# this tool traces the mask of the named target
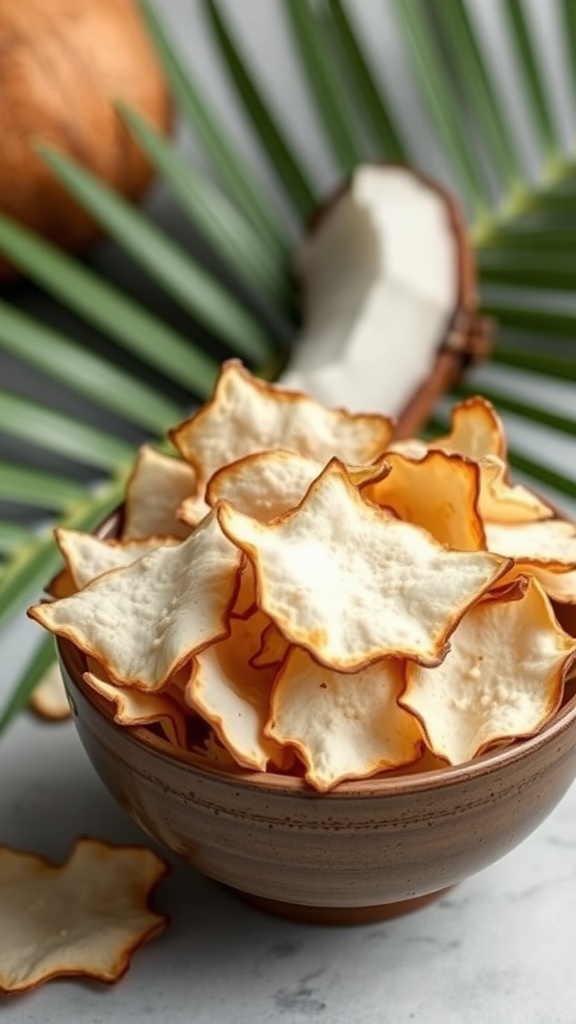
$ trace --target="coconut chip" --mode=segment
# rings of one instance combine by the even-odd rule
[[[484,600],[470,609],[452,634],[449,653],[443,663],[431,670],[414,664],[407,664],[407,687],[400,704],[420,717],[432,751],[452,764],[459,764],[469,760],[496,742],[529,736],[538,731],[558,708],[561,699],[563,682],[570,664],[576,655],[576,640],[570,637],[559,627],[549,602],[537,581],[532,578],[521,600],[507,601]]]
[[[576,604],[576,569],[565,572],[554,572],[546,570],[539,566],[529,566],[530,569],[538,579],[543,588],[551,599],[562,604]]]
[[[95,579],[109,571],[130,565],[146,554],[162,546],[167,547],[181,542],[173,538],[163,538],[155,535],[145,539],[123,540],[102,540],[90,534],[58,527],[55,531],[55,537],[65,561],[76,591],[80,590]]]
[[[448,434],[434,439],[427,444],[431,448],[462,454],[474,460],[479,461],[487,456],[495,455],[501,459],[506,459],[506,437],[502,422],[493,405],[480,395],[465,399],[453,407],[451,419],[451,429]]]
[[[317,460],[324,465],[332,456],[338,456],[344,463],[361,464],[372,462],[383,452],[392,435],[392,425],[389,419],[380,415],[353,415],[343,410],[327,408],[307,395],[268,384],[250,375],[237,360],[231,360],[224,364],[212,399],[190,418],[170,432],[170,437],[184,458],[192,464],[200,480],[206,483],[217,470],[246,456],[260,451],[283,448]]]
[[[277,670],[275,666],[264,668],[254,668],[250,660],[260,647],[262,634],[270,620],[262,612],[257,611],[245,619],[235,618],[230,622],[230,636],[207,648],[197,656],[186,691],[186,697],[191,707],[212,725],[221,741],[239,764],[247,768],[264,771],[270,761],[280,766],[284,761],[282,749],[264,734],[264,727],[268,718],[271,686]]]
[[[162,932],[167,919],[148,908],[152,891],[168,870],[168,865],[153,852],[142,847],[116,847],[93,839],[83,838],[77,841],[67,862],[58,867],[35,855],[0,847],[0,905],[2,909],[2,927],[0,931],[0,993],[7,994],[26,992],[56,977],[79,975],[110,983],[118,981],[129,967],[132,955],[140,945]]]
[[[479,462],[480,480],[479,511],[484,521],[505,524],[518,524],[547,519],[554,516],[553,509],[527,488],[521,485],[512,485],[508,479],[507,463],[496,455],[487,455]]]
[[[217,509],[224,532],[245,551],[255,568],[259,604],[291,642],[306,648],[326,666],[352,672],[388,655],[410,657],[427,664],[436,664],[443,658],[448,637],[467,608],[495,583],[510,565],[509,560],[483,552],[454,552],[442,547],[428,533],[363,501],[341,465],[334,460],[311,487],[298,509],[269,524],[260,523],[224,502]]]
[[[127,483],[123,533],[123,539],[144,538],[157,535],[173,536],[182,539],[190,535],[191,526],[177,518],[176,511],[184,500],[198,492],[196,475],[190,464],[177,458],[160,454],[150,446],[146,445],[140,448],[134,467]],[[208,508],[197,504],[197,517],[194,526],[208,512]]]
[[[219,500],[227,500],[240,511],[261,521],[266,522],[287,512],[300,503],[309,487],[325,468],[325,462],[285,450],[273,450],[250,455],[218,470],[211,479],[206,490],[206,500],[213,508]],[[387,463],[363,467],[346,467],[351,478],[356,485],[385,477],[389,471]]]
[[[184,712],[175,699],[165,693],[143,693],[132,688],[118,686],[111,681],[100,677],[92,672],[86,672],[83,676],[84,681],[98,694],[115,706],[114,721],[123,726],[133,726],[158,724],[169,742],[178,747],[186,748],[186,720]]]
[[[516,524],[487,523],[485,528],[489,551],[512,557],[528,570],[540,566],[548,571],[563,572],[576,568],[576,524],[563,520],[556,519]]]
[[[417,461],[397,453],[387,453],[385,458],[390,472],[377,482],[361,484],[360,490],[363,497],[382,507],[388,507],[400,518],[425,529],[440,543],[464,551],[473,551],[485,548],[484,530],[477,506],[479,487],[479,471],[477,465],[459,455],[438,451],[429,451],[424,458]]]
[[[306,766],[306,779],[317,790],[326,791],[347,778],[364,778],[383,770],[407,764],[418,759],[422,748],[422,731],[415,717],[397,705],[397,699],[404,686],[403,662],[387,658],[356,673],[338,673],[321,666],[304,651],[293,648],[282,667],[274,687],[271,719],[266,731],[275,741],[294,745]]]
[[[71,711],[68,697],[62,679],[59,664],[54,662],[46,671],[36,686],[29,700],[30,709],[41,718],[51,721],[63,721],[71,718]]]
[[[162,546],[129,566],[108,572],[71,597],[31,607],[29,614],[52,632],[68,638],[82,650],[99,661],[112,681],[121,685],[132,685],[146,692],[160,690],[177,669],[204,647],[227,633],[228,614],[237,590],[240,553],[222,533],[215,515],[211,513],[189,538],[176,547]]]

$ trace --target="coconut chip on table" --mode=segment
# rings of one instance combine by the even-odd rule
[[[63,683],[59,665],[55,662],[47,670],[37,684],[29,700],[29,707],[39,718],[52,722],[58,722],[68,720],[71,716],[71,710],[67,694]]]
[[[125,973],[137,948],[162,932],[168,919],[150,908],[153,890],[169,870],[167,863],[150,850],[140,846],[115,846],[99,840],[84,837],[77,840],[67,861],[57,866],[40,856],[0,846],[0,905],[2,909],[2,927],[0,931],[0,994],[14,994],[26,992],[55,978],[70,976],[88,977],[107,983],[117,982]]]

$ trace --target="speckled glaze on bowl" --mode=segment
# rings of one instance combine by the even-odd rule
[[[461,767],[344,783],[328,794],[316,794],[299,779],[279,775],[217,770],[198,755],[179,751],[141,728],[127,729],[114,724],[105,705],[82,682],[82,655],[67,641],[57,642],[63,674],[81,741],[106,786],[130,815],[147,832],[202,873],[234,889],[262,908],[301,920],[345,924],[367,922],[415,909],[447,888],[494,862],[523,840],[552,810],[576,776],[576,696],[572,695],[548,726],[536,737],[494,751]]]

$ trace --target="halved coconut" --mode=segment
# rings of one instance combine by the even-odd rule
[[[407,436],[420,426],[437,397],[454,381],[465,361],[488,353],[490,326],[476,314],[477,300],[472,249],[463,218],[453,198],[439,186],[409,168],[393,165],[363,165],[356,169],[350,181],[331,198],[317,214],[297,254],[296,271],[301,283],[305,325],[296,341],[295,353],[281,382],[287,386],[307,390],[319,399],[352,408],[361,400],[364,409],[381,410],[398,418],[398,435]]]

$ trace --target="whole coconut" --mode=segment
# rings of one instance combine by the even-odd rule
[[[130,0],[0,0],[0,210],[62,247],[77,251],[99,236],[100,230],[59,184],[31,147],[39,139],[55,144],[131,200],[139,198],[152,180],[152,170],[114,110],[115,100],[122,99],[140,111],[162,132],[170,129],[171,106],[167,88],[135,4]],[[12,277],[16,273],[0,256],[0,278]]]

